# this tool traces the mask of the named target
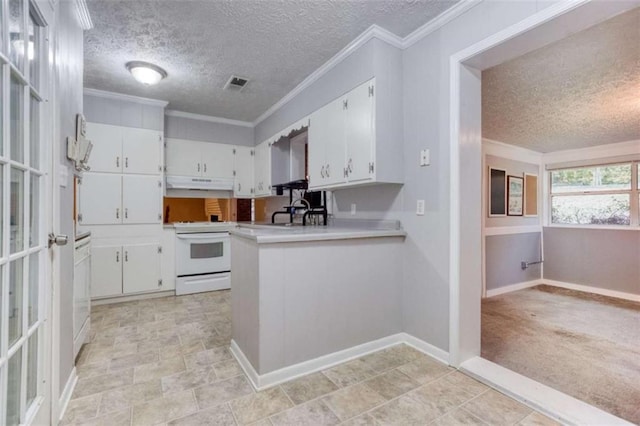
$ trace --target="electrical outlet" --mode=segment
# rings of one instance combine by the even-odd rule
[[[353,203],[351,205],[351,215],[355,215],[356,213],[356,205],[357,204]]]
[[[428,166],[430,163],[430,150],[428,149],[424,149],[420,151],[420,166]]]
[[[425,214],[425,200],[417,200],[417,204],[416,215],[417,215],[421,216]]]

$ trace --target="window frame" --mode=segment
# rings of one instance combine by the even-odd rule
[[[577,166],[564,167],[546,171],[547,185],[547,213],[548,222],[546,226],[550,227],[567,228],[598,229],[608,229],[638,231],[640,230],[640,160],[615,161],[613,162],[603,162],[593,161],[593,163]],[[630,225],[598,224],[577,224],[555,223],[553,221],[552,209],[554,196],[578,196],[601,195],[619,195],[629,195],[630,205]],[[563,192],[559,193],[553,193],[552,181],[552,173],[562,170],[568,170],[618,165],[623,165],[626,164],[631,164],[631,176],[630,189]]]

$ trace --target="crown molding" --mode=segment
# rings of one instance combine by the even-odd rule
[[[445,11],[416,30],[403,38],[375,24],[371,26],[357,37],[330,59],[312,73],[293,89],[251,123],[256,126],[270,116],[304,90],[310,86],[352,53],[369,41],[374,38],[384,41],[392,46],[402,50],[406,49],[425,37],[480,3],[483,0],[463,0]]]
[[[402,49],[407,49],[423,38],[444,26],[448,23],[482,2],[482,0],[462,0],[436,17],[403,38],[402,43]]]
[[[87,5],[86,0],[75,0],[75,4],[77,9],[79,21],[83,30],[89,30],[95,27],[94,26]]]
[[[254,124],[251,122],[237,120],[220,117],[211,116],[192,113],[180,111],[172,110],[166,110],[164,115],[185,118],[202,121],[232,125],[253,128]]]
[[[308,76],[292,90],[252,122],[255,127],[315,82],[359,48],[374,38],[384,41],[397,48],[402,49],[402,39],[398,36],[374,24],[357,37],[330,59]]]
[[[492,155],[516,161],[525,162],[538,165],[542,162],[543,157],[543,153],[519,146],[505,143],[500,141],[493,140],[486,138],[482,138],[482,150],[485,155]]]
[[[89,88],[84,88],[84,95],[87,95],[109,99],[132,102],[140,104],[155,106],[166,107],[169,103],[166,101],[134,96],[112,92]]]

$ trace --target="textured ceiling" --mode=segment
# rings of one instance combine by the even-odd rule
[[[305,78],[370,26],[376,24],[400,36],[405,36],[455,4],[458,0],[225,0],[194,1],[176,0],[134,0],[119,1],[91,0],[88,5],[95,28],[85,33],[85,87],[170,101],[169,109],[247,121],[252,121],[283,97]],[[125,63],[132,60],[148,61],[163,67],[170,76],[156,86],[145,87],[136,82],[125,68]],[[251,79],[241,93],[221,90],[232,73]]]
[[[482,75],[482,137],[524,147],[541,152],[549,152],[640,139],[640,7],[552,44],[484,71]]]

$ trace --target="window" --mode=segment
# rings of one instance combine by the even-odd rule
[[[600,165],[576,168],[554,170],[550,172],[551,224],[582,225],[601,225],[638,226],[638,205],[631,200],[638,200],[640,190],[638,180],[638,163],[633,161],[628,163]]]

